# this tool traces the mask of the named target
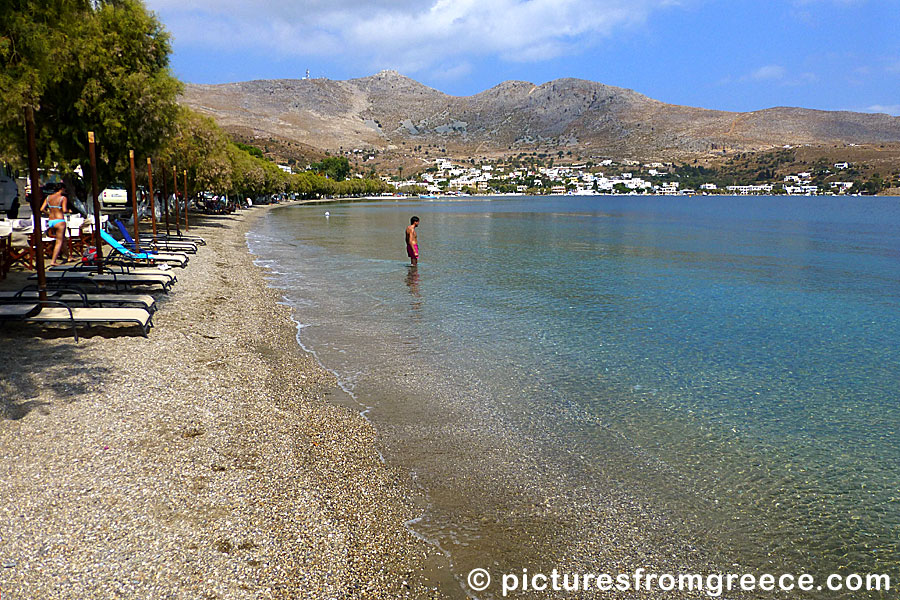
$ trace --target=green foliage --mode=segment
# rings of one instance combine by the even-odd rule
[[[328,178],[311,173],[290,176],[266,159],[258,147],[230,142],[224,132],[210,119],[180,107],[174,101],[182,86],[169,72],[170,37],[139,0],[55,0],[51,2],[28,0],[4,0],[4,9],[0,13],[0,159],[22,166],[25,161],[24,107],[34,107],[39,161],[44,165],[58,165],[61,170],[71,170],[80,165],[88,173],[87,131],[95,131],[99,161],[98,170],[102,187],[117,180],[126,182],[129,169],[129,150],[134,150],[139,178],[143,178],[145,157],[156,157],[157,176],[171,177],[173,164],[177,169],[180,189],[184,171],[188,170],[188,195],[206,191],[253,197],[288,192],[307,198],[375,194],[388,190],[388,185],[378,179],[346,179],[351,170],[345,157],[328,157],[318,165]]]
[[[328,156],[318,163],[314,163],[310,166],[312,170],[325,175],[329,178],[338,181],[342,181],[348,177],[350,173],[350,167],[349,160],[345,157]]]
[[[176,97],[181,85],[169,72],[170,38],[157,19],[137,0],[110,0],[94,3],[77,0],[58,0],[52,3],[16,1],[0,22],[0,62],[3,68],[0,77],[0,96],[4,107],[0,115],[0,149],[14,163],[24,163],[23,109],[27,104],[34,107],[39,156],[42,164],[57,164],[66,171],[80,164],[87,173],[87,131],[96,133],[101,184],[124,179],[128,169],[128,151],[133,149],[138,157],[154,153],[170,132],[177,113]]]
[[[232,178],[232,161],[228,151],[228,138],[212,119],[198,114],[186,108],[180,108],[175,121],[174,135],[168,139],[159,156],[170,172],[173,165],[181,176],[184,170],[188,170],[189,194],[198,191],[228,188]]]
[[[117,180],[126,181],[131,148],[140,156],[151,155],[169,134],[177,112],[176,96],[181,85],[168,71],[169,40],[160,23],[136,0],[28,2],[13,1],[0,23],[0,155],[13,164],[23,164],[26,156],[23,117],[25,105],[34,106],[39,163],[46,165],[55,164],[62,170],[71,170],[80,165],[87,173],[88,155],[87,131],[94,131],[97,139],[98,171],[102,186]]]
[[[251,155],[261,159],[265,157],[262,150],[254,146],[247,144],[236,142],[235,145],[240,149],[246,152]]]

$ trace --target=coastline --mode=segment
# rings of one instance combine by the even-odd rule
[[[0,481],[3,519],[0,528],[0,590],[14,597],[325,598],[446,598],[435,579],[452,582],[444,555],[408,531],[404,523],[419,516],[415,491],[401,471],[382,462],[375,444],[375,429],[364,417],[329,399],[341,393],[333,376],[297,345],[295,324],[246,246],[245,233],[269,207],[259,207],[237,216],[198,218],[190,231],[207,239],[168,296],[161,296],[149,340],[117,328],[84,329],[78,344],[65,331],[8,325],[0,331],[0,453],[6,458]]]

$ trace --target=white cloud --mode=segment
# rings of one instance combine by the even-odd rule
[[[158,12],[178,44],[230,50],[241,46],[259,48],[281,58],[308,56],[330,56],[368,68],[388,66],[411,74],[436,67],[446,74],[463,73],[467,59],[491,55],[509,61],[540,61],[580,51],[620,29],[643,24],[656,9],[696,0],[504,0],[306,0],[296,2],[280,0],[201,0],[192,3],[180,0],[147,0],[148,7]]]
[[[866,108],[866,112],[879,113],[884,113],[895,116],[900,116],[900,104],[895,104],[893,105],[873,105]]]
[[[742,80],[747,81],[755,81],[778,80],[784,79],[788,71],[783,66],[777,65],[767,65],[757,69],[751,73],[742,77]]]

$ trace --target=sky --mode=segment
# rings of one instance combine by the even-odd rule
[[[311,78],[352,79],[390,68],[448,94],[463,96],[477,93],[510,79],[538,84],[564,77],[575,77],[631,89],[664,102],[721,110],[748,111],[780,106],[900,114],[900,0],[246,0],[144,0],[149,9],[155,12],[173,38],[172,68],[176,76],[190,83],[223,83],[258,79],[301,78],[309,70]]]

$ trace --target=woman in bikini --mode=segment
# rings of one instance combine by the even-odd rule
[[[52,255],[50,266],[56,265],[58,256],[61,250],[66,231],[66,224],[65,213],[68,212],[67,207],[67,196],[64,184],[52,184],[47,191],[52,192],[45,199],[41,209],[42,213],[47,212],[49,217],[48,228],[48,233],[52,232],[56,239],[55,246]]]

